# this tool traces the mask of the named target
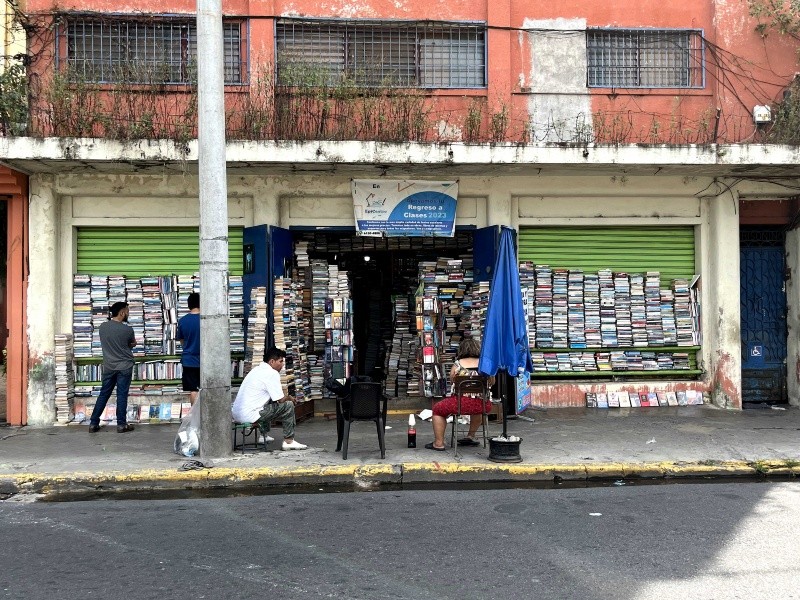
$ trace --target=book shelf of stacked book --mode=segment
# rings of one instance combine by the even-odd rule
[[[685,278],[663,283],[659,272],[631,274],[601,270],[596,273],[585,273],[580,270],[554,269],[544,265],[520,263],[520,278],[526,300],[528,334],[534,371],[532,378],[668,376],[682,378],[693,378],[702,373],[696,360],[700,346],[700,313],[696,290]]]
[[[117,301],[126,301],[129,306],[128,324],[133,328],[138,344],[133,350],[135,363],[130,392],[130,422],[180,420],[181,402],[157,401],[159,396],[166,397],[182,394],[181,387],[180,342],[176,339],[178,319],[189,312],[187,300],[189,294],[201,289],[198,275],[176,275],[133,277],[118,275],[94,275],[76,274],[73,281],[73,331],[71,337],[71,351],[61,349],[67,342],[63,335],[56,336],[56,371],[72,370],[72,380],[61,375],[58,383],[62,398],[71,384],[72,421],[84,420],[99,393],[103,374],[99,326],[109,318],[109,307]],[[229,281],[229,320],[231,347],[231,370],[233,381],[237,383],[244,374],[245,354],[243,287],[241,276],[230,276]],[[64,407],[57,411],[57,421],[63,422]],[[115,414],[107,408],[108,421]],[[147,405],[146,417],[139,407]]]

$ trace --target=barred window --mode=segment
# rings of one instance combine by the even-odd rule
[[[71,73],[88,81],[102,83],[166,84],[187,84],[196,79],[197,34],[195,20],[153,17],[148,20],[134,20],[119,18],[71,18],[66,21],[66,43],[59,43],[59,62],[67,66]],[[246,25],[240,21],[225,21],[223,25],[224,63],[225,84],[246,84]]]
[[[336,85],[347,82],[362,86],[416,87],[421,88],[480,88],[486,86],[486,70],[485,25],[441,22],[413,22],[280,19],[276,26],[277,81],[282,84],[303,86]]]
[[[587,82],[589,87],[646,88],[704,88],[704,46],[701,32],[693,30],[637,30],[621,29],[617,30],[600,29],[587,31]]]

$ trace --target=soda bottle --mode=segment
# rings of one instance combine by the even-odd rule
[[[413,414],[410,414],[408,422],[408,448],[416,448],[416,436],[415,419]]]

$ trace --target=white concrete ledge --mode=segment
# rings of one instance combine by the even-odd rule
[[[328,171],[346,168],[376,170],[401,168],[437,172],[445,169],[466,174],[529,174],[536,168],[551,172],[556,169],[628,172],[635,174],[689,174],[723,176],[764,175],[794,177],[800,176],[800,147],[757,144],[685,146],[541,144],[389,143],[349,141],[232,141],[227,144],[227,160],[230,169],[269,169],[278,172],[293,172],[313,170]],[[31,173],[76,171],[125,172],[167,166],[196,167],[198,148],[196,139],[184,144],[165,140],[123,142],[105,139],[0,137],[0,163]]]

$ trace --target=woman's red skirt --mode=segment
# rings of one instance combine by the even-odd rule
[[[432,410],[434,415],[445,417],[455,414],[457,410],[457,400],[456,396],[449,396],[434,404]],[[484,402],[480,398],[469,396],[462,396],[461,401],[461,414],[466,415],[481,414]],[[485,401],[485,408],[488,413],[491,409],[491,400]]]

